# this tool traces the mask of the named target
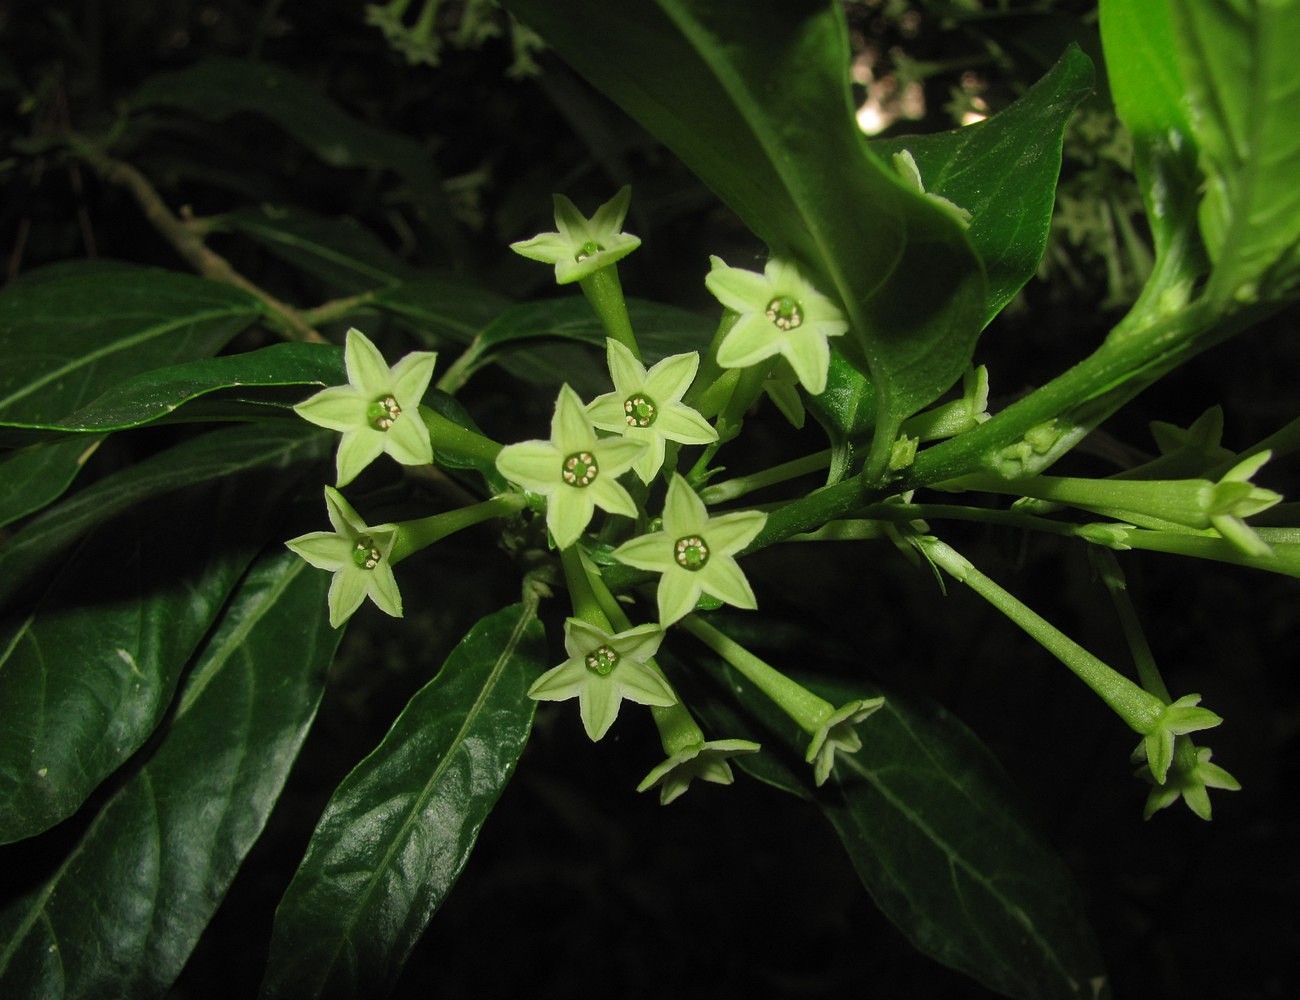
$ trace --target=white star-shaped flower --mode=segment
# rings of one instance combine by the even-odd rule
[[[345,346],[345,363],[349,384],[326,388],[294,407],[296,413],[312,423],[343,433],[336,457],[338,487],[350,482],[379,455],[386,452],[403,465],[427,465],[433,463],[433,450],[429,432],[419,413],[419,406],[432,377],[437,353],[412,351],[390,368],[374,344],[356,328],[348,330]]]

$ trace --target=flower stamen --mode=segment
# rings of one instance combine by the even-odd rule
[[[564,482],[568,485],[575,487],[587,487],[597,478],[599,471],[595,456],[589,452],[583,451],[568,455],[563,462],[561,475]]]
[[[574,258],[575,262],[581,262],[588,259],[604,249],[604,248],[594,241],[586,241],[579,249]]]
[[[620,655],[617,651],[608,645],[602,645],[586,655],[585,660],[586,668],[602,677],[609,675],[618,663]]]
[[[643,428],[651,426],[657,418],[657,409],[655,403],[644,395],[639,394],[629,397],[624,403],[624,410],[627,426]]]
[[[371,426],[380,431],[388,431],[401,414],[402,410],[394,396],[388,395],[370,404],[366,412],[366,417]]]
[[[790,296],[780,296],[770,301],[765,311],[766,316],[779,330],[786,331],[800,327],[803,322],[803,314],[799,302]]]
[[[357,567],[367,570],[373,570],[378,566],[382,558],[381,552],[375,545],[372,538],[368,535],[363,535],[356,539],[351,553],[353,562]]]
[[[697,535],[680,538],[676,541],[674,548],[674,558],[679,566],[693,572],[703,569],[709,558],[709,550],[703,538]]]

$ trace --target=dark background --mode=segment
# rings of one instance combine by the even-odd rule
[[[544,73],[518,78],[508,30],[473,49],[455,46],[462,3],[443,4],[439,65],[409,66],[349,2],[23,2],[0,7],[0,244],[10,278],[51,262],[95,255],[183,268],[126,195],[43,143],[68,127],[94,137],[115,128],[123,101],[150,75],[216,54],[258,57],[304,75],[357,117],[423,142],[444,179],[457,239],[442,239],[373,175],[324,167],[262,121],[247,116],[218,125],[178,121],[126,139],[124,155],[154,181],[169,205],[203,215],[284,199],[322,215],[355,218],[416,266],[524,297],[551,294],[549,270],[506,252],[507,243],[550,228],[550,193],[565,191],[587,212],[626,182],[635,190],[628,228],[645,242],[620,275],[629,294],[710,309],[702,278],[709,254],[758,261],[763,249],[668,152],[544,52],[533,54]],[[1180,803],[1144,823],[1145,786],[1129,777],[1133,736],[1066,671],[967,591],[940,596],[934,581],[882,548],[866,568],[857,548],[792,569],[788,552],[755,557],[751,574],[765,609],[781,610],[863,651],[873,680],[945,703],[994,749],[1079,882],[1118,996],[1267,998],[1296,995],[1298,726],[1296,580],[1139,552],[1123,560],[1156,655],[1174,692],[1197,691],[1228,721],[1212,735],[1215,758],[1244,784],[1241,793],[1213,793],[1214,823],[1199,821]],[[647,715],[628,712],[603,744],[585,742],[572,705],[542,706],[533,738],[461,881],[409,962],[397,995],[663,996],[982,997],[985,990],[919,956],[876,911],[820,815],[743,775],[732,788],[697,787],[668,809],[632,791],[660,751]],[[275,904],[335,783],[380,739],[399,708],[475,619],[514,598],[515,574],[504,553],[483,558],[483,534],[440,545],[438,564],[416,561],[402,586],[436,593],[453,579],[457,597],[408,620],[407,639],[382,638],[364,614],[350,633],[319,720],[277,811],[173,993],[178,999],[251,995],[259,981]],[[1090,352],[1141,286],[1142,263],[1103,221],[1122,215],[1141,233],[1139,199],[1125,168],[1124,144],[1102,93],[1084,111],[1068,139],[1057,225],[1040,276],[986,333],[976,357],[990,369],[996,408]],[[885,133],[947,129],[962,109],[1006,106],[1074,39],[1096,57],[1095,14],[1088,3],[989,4],[975,17],[967,4],[880,2],[847,4],[857,55],[874,59],[877,79],[918,79],[926,113]],[[1225,445],[1240,450],[1294,417],[1295,314],[1289,312],[1193,361],[1111,420],[1061,471],[1105,472],[1154,448],[1145,424],[1154,418],[1185,425],[1214,402],[1226,408]],[[943,533],[978,565],[1112,663],[1127,662],[1112,614],[1077,544],[955,525]],[[297,305],[316,305],[323,292],[249,243],[217,238],[213,245],[262,286]],[[476,391],[487,420],[510,404],[510,379],[490,376]],[[757,440],[764,455],[812,451],[812,430]],[[1294,474],[1268,469],[1263,483],[1294,496]]]

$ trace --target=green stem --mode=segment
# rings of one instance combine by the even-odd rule
[[[397,540],[390,555],[390,560],[393,564],[460,530],[487,520],[508,516],[523,508],[526,502],[522,494],[504,494],[485,501],[459,509],[430,516],[425,518],[399,522]]]
[[[1051,653],[1082,680],[1136,732],[1143,734],[1151,732],[1162,716],[1165,703],[1130,680],[1075,642],[980,571],[947,544],[932,536],[913,535],[907,539],[935,565],[976,592]]]
[[[688,748],[705,742],[705,734],[683,703],[679,701],[668,707],[651,706],[652,714],[658,730],[662,747],[666,755],[670,757]]]
[[[784,675],[693,613],[682,620],[681,625],[698,638],[753,684],[795,721],[806,732],[814,736],[829,716],[834,713],[834,706]]]
[[[462,459],[492,466],[502,447],[499,443],[457,424],[425,405],[420,405],[420,413],[429,430],[434,450]]]
[[[610,264],[579,280],[580,286],[602,323],[608,336],[626,346],[638,361],[643,360],[631,323],[615,264]]]
[[[759,489],[784,482],[828,467],[832,452],[828,449],[790,461],[759,472],[709,485],[700,491],[701,498],[709,505],[733,500]]]
[[[1104,548],[1092,547],[1089,552],[1112,599],[1131,651],[1143,688],[1167,704],[1173,701],[1169,691],[1163,680],[1137,614],[1136,609],[1128,593],[1126,580],[1117,560],[1112,552]]]
[[[616,629],[603,609],[592,587],[592,581],[586,569],[580,548],[576,545],[572,545],[561,551],[561,561],[567,586],[573,606],[574,617],[580,619],[610,635],[620,630]]]

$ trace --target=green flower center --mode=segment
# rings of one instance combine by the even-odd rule
[[[368,405],[366,417],[370,425],[379,431],[388,431],[402,411],[395,398],[390,394]]]
[[[643,395],[638,394],[630,397],[624,403],[625,418],[628,426],[644,428],[652,425],[657,417],[657,408],[653,401]]]
[[[699,536],[693,535],[680,538],[676,541],[674,548],[674,557],[677,564],[683,568],[693,572],[701,569],[707,564],[709,557],[709,551],[705,541]]]
[[[621,655],[614,649],[607,645],[602,645],[586,655],[585,662],[588,669],[602,677],[608,676],[617,664]]]
[[[380,551],[374,544],[373,539],[367,535],[357,537],[351,553],[354,564],[359,568],[367,570],[372,570],[377,567],[382,558]]]
[[[765,311],[765,315],[779,330],[786,331],[797,328],[802,325],[803,321],[802,309],[796,300],[788,296],[779,296],[770,302]]]
[[[590,452],[582,451],[568,455],[564,460],[561,472],[563,481],[570,486],[579,487],[585,487],[589,485],[597,478],[599,470],[595,457]]]
[[[593,241],[588,241],[580,247],[574,258],[576,262],[582,262],[604,249],[602,246]]]

